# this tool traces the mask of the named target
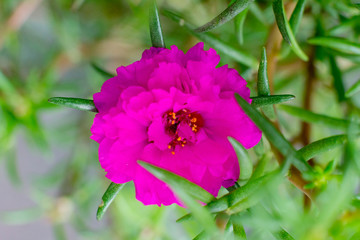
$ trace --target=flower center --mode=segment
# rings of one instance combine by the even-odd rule
[[[173,140],[169,142],[168,147],[171,151],[172,154],[175,154],[175,147],[178,146],[184,147],[188,142],[192,140],[192,135],[198,132],[201,127],[203,127],[204,123],[202,116],[196,112],[192,112],[187,109],[182,109],[176,112],[170,110],[165,113],[163,117],[165,121],[165,129],[166,133],[172,136]]]

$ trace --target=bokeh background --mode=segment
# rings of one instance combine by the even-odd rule
[[[141,0],[100,1],[78,0],[0,0],[0,7],[0,239],[10,240],[27,239],[190,239],[200,232],[197,222],[175,223],[176,219],[187,212],[178,206],[163,207],[145,206],[135,200],[133,184],[127,184],[111,206],[102,221],[96,221],[95,215],[102,196],[109,183],[97,159],[97,144],[89,138],[94,114],[67,109],[47,103],[47,99],[54,96],[92,98],[92,94],[98,91],[106,78],[92,66],[96,65],[114,74],[118,66],[127,65],[139,59],[143,50],[151,46],[148,27],[149,1]],[[276,69],[271,70],[273,81],[272,89],[274,94],[286,93],[295,95],[294,105],[303,106],[308,90],[309,71],[316,70],[315,80],[311,84],[311,105],[305,106],[316,112],[343,118],[348,109],[338,102],[338,95],[333,86],[333,73],[325,53],[306,44],[306,40],[318,30],[318,20],[328,30],[360,13],[356,8],[345,8],[341,1],[311,0],[297,34],[297,39],[312,56],[312,65],[302,62],[292,52],[278,62]],[[230,45],[259,59],[262,46],[269,44],[269,37],[278,30],[273,28],[275,22],[270,1],[261,0],[251,5],[244,24],[242,41],[232,21],[213,31],[214,35]],[[185,19],[197,26],[201,25],[226,8],[230,1],[220,0],[158,0],[159,7],[172,9],[183,14]],[[313,128],[306,140],[300,138],[302,126],[300,121],[280,112],[279,117],[285,135],[297,146],[302,147],[305,141],[310,141],[339,133],[335,130],[319,127]],[[185,52],[199,40],[170,19],[160,16],[167,46],[176,45]],[[337,63],[346,89],[360,78],[359,59],[340,58]],[[237,69],[247,81],[255,96],[256,70],[239,63],[221,52],[222,64],[227,64]],[[279,201],[291,201],[287,209],[297,209],[296,204],[302,202],[302,195],[288,183],[283,183],[284,194]],[[357,17],[350,27],[334,31],[337,36],[359,41],[360,21]],[[319,165],[325,167],[329,161],[342,158],[340,148],[319,156],[316,160]],[[285,1],[290,13],[297,1]],[[255,239],[273,239],[259,233]],[[355,107],[359,105],[358,97],[353,97],[352,102]],[[284,210],[285,220],[294,218]]]

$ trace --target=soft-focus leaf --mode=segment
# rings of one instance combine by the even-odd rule
[[[94,69],[96,71],[102,76],[107,79],[114,77],[115,75],[107,71],[94,62],[91,62],[91,65]]]
[[[97,211],[96,218],[97,220],[101,220],[108,208],[119,192],[124,186],[126,184],[118,184],[111,182],[109,186],[105,192],[102,198],[102,202],[99,206]]]
[[[278,238],[276,239],[285,240],[295,240],[289,233],[284,230],[282,230],[273,235]]]
[[[209,203],[206,207],[212,212],[219,212],[224,211],[227,209],[244,200],[253,194],[257,192],[257,190],[263,186],[273,178],[275,177],[277,172],[272,172],[261,177],[248,182],[243,186]]]
[[[295,54],[303,60],[307,62],[308,58],[304,52],[302,51],[297,42],[293,33],[290,25],[286,17],[284,8],[282,0],[274,0],[273,3],[273,9],[278,27],[282,35],[284,40],[288,43]]]
[[[356,29],[360,24],[360,16],[358,15],[357,15],[343,21],[339,24],[335,25],[335,26],[328,30],[328,32],[330,35],[334,35],[343,34],[354,28]]]
[[[221,13],[212,20],[204,25],[194,30],[197,32],[204,32],[209,31],[217,27],[218,27],[234,18],[237,15],[246,9],[250,3],[254,1],[255,0],[236,0],[227,8]]]
[[[209,33],[199,33],[192,30],[192,26],[184,21],[180,16],[168,10],[164,10],[163,13],[166,16],[178,23],[190,32],[190,33],[204,42],[215,48],[217,51],[221,52],[235,60],[247,66],[255,69],[258,63],[256,59],[252,56],[231,46],[224,42],[220,39]]]
[[[149,23],[150,33],[152,45],[154,47],[161,48],[165,48],[165,43],[163,37],[161,25],[158,10],[156,5],[156,1],[154,1],[150,9],[150,14]]]
[[[301,171],[307,171],[312,172],[311,166],[298,154],[294,148],[276,128],[272,125],[270,121],[265,118],[254,108],[249,104],[241,97],[237,94],[235,94],[235,97],[241,107],[244,111],[252,120],[259,128],[265,135],[270,142],[285,156],[290,157],[294,160],[293,164]]]
[[[248,13],[249,8],[247,8],[236,16],[234,20],[235,26],[235,30],[237,39],[240,45],[243,45],[244,41],[244,24],[246,17]]]
[[[11,224],[17,225],[18,223],[20,225],[29,223],[37,219],[40,219],[43,215],[43,210],[38,207],[33,207],[35,208],[32,208],[21,210],[4,212],[3,210],[1,214],[0,215],[0,220],[2,223]]]
[[[255,193],[268,182],[274,178],[277,174],[277,172],[272,172],[253,180],[249,181],[243,186],[234,190],[231,192],[213,201],[206,205],[206,208],[211,212],[220,212],[224,211],[237,204],[247,199],[247,198]],[[183,222],[193,217],[189,214],[187,214],[176,221],[179,222]]]
[[[188,194],[196,199],[201,201],[207,203],[215,199],[210,193],[203,189],[199,186],[189,181],[188,180],[173,173],[145,162],[139,161],[139,164],[154,175],[156,177],[172,186],[176,187],[177,188],[182,188]]]
[[[325,115],[319,114],[314,113],[304,109],[298,107],[287,105],[280,105],[279,104],[278,109],[282,110],[291,115],[297,117],[302,120],[306,122],[317,124],[321,124],[322,126],[326,126],[332,128],[346,131],[349,127],[351,123],[350,121],[342,119],[331,117]],[[356,124],[358,129],[360,126]]]
[[[329,54],[330,68],[334,81],[334,86],[337,93],[339,103],[340,102],[344,100],[345,100],[345,91],[343,81],[342,74],[340,70],[336,61],[336,59],[334,56]]]
[[[333,136],[326,138],[313,142],[302,148],[297,151],[302,155],[305,160],[308,160],[314,157],[319,154],[330,150],[334,148],[344,144],[347,140],[347,139],[346,135],[336,135],[338,136]]]
[[[251,181],[253,179],[256,179],[260,177],[264,174],[267,163],[270,161],[271,157],[270,153],[265,153],[260,159],[257,165],[256,166],[254,171],[251,177]]]
[[[282,95],[275,95],[265,96],[251,97],[252,101],[251,106],[256,107],[261,107],[269,105],[277,104],[281,103],[294,99],[295,97],[294,95],[286,94]]]
[[[9,178],[14,185],[19,185],[21,182],[18,169],[16,156],[15,149],[10,149],[12,150],[9,150],[5,157],[5,164],[6,168]]]
[[[234,239],[235,240],[245,240],[247,239],[245,230],[243,226],[242,225],[235,222],[232,222],[233,227]]]
[[[239,180],[244,180],[249,179],[252,174],[253,167],[252,162],[247,152],[243,146],[236,140],[234,138],[228,137],[228,139],[233,147],[237,155],[241,168]]]
[[[0,89],[2,93],[9,97],[10,96],[11,98],[11,95],[17,95],[16,92],[16,90],[7,77],[0,71]]]
[[[174,191],[179,197],[184,204],[191,210],[192,214],[197,221],[202,224],[205,229],[206,233],[211,235],[214,234],[217,228],[216,227],[214,220],[209,211],[208,211],[200,205],[200,203],[196,202],[195,199],[204,202],[208,202],[214,199],[212,195],[200,187],[183,178],[163,169],[157,167],[142,161],[138,161],[139,164],[154,175],[154,176],[167,183]]]
[[[72,108],[79,110],[95,112],[99,112],[98,111],[95,106],[93,100],[77,98],[59,97],[54,97],[47,100],[51,103]]]
[[[359,80],[346,91],[345,96],[349,98],[350,97],[359,92],[360,90],[360,80]]]
[[[360,44],[355,42],[352,42],[347,39],[342,38],[330,37],[317,37],[308,40],[308,43],[315,45],[321,46],[333,49],[343,53],[348,54],[360,55]]]

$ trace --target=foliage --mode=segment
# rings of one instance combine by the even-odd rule
[[[3,126],[0,130],[0,169],[7,172],[9,181],[35,203],[34,207],[22,209],[17,206],[0,208],[0,221],[9,227],[14,224],[28,224],[39,219],[49,219],[56,239],[68,239],[69,226],[82,239],[200,239],[204,238],[225,239],[360,239],[359,202],[359,112],[360,37],[359,4],[349,0],[250,1],[246,0],[226,1],[186,1],[170,0],[157,2],[141,0],[111,1],[62,0],[58,1],[15,1],[5,0],[0,3],[0,27],[4,30],[0,38],[0,121]],[[94,113],[61,108],[46,101],[77,109],[96,112],[90,95],[98,91],[103,81],[114,75],[117,66],[126,65],[138,59],[144,48],[176,45],[185,50],[198,41],[203,41],[218,51],[222,58],[221,63],[236,68],[247,81],[252,93],[253,102],[250,106],[239,95],[235,96],[241,108],[247,113],[263,132],[263,140],[254,148],[246,151],[233,139],[229,138],[242,165],[240,179],[234,187],[221,190],[217,198],[187,180],[152,165],[140,162],[148,171],[169,184],[188,208],[145,206],[135,200],[132,183],[121,185],[107,183],[98,163],[95,144],[89,139],[89,131]],[[28,146],[44,158],[42,166],[51,165],[39,176],[22,174],[24,161],[16,155],[22,150],[21,140],[25,137]],[[69,153],[59,158],[50,154],[55,150]],[[94,223],[96,217],[102,221]],[[97,205],[101,204],[96,215]]]

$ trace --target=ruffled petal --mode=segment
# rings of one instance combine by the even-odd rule
[[[190,49],[188,51],[186,54],[186,59],[188,60],[199,61],[211,64],[214,68],[218,65],[220,61],[220,57],[216,52],[214,49],[210,48],[206,52],[204,49],[204,43],[202,42],[200,42],[198,43]]]

